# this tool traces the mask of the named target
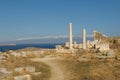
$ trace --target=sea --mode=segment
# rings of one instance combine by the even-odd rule
[[[10,50],[16,50],[30,47],[41,48],[53,49],[57,46],[55,45],[65,45],[65,43],[36,43],[32,44],[20,44],[12,45],[4,46],[0,46],[0,52],[4,52]],[[78,37],[78,41],[76,38],[75,42],[76,41],[79,43],[81,43],[82,39],[80,41]],[[93,41],[93,40],[92,36],[91,38],[87,38],[87,40]]]
[[[30,47],[41,48],[54,49],[56,45],[63,45],[61,44],[16,44],[18,45],[14,45],[10,46],[11,45],[7,46],[0,46],[0,52],[4,52],[10,50],[16,50]]]

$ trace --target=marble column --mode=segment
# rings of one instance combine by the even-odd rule
[[[72,35],[72,23],[69,23],[69,49],[73,49],[73,46],[72,41],[73,43],[72,38],[73,38]]]
[[[83,31],[82,35],[83,41],[83,49],[86,49],[86,30],[84,28]]]

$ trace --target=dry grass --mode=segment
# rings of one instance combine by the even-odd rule
[[[7,61],[5,62],[0,63],[0,67],[3,68],[3,67],[10,71],[13,71],[13,72],[12,76],[17,76],[27,74],[31,74],[27,72],[19,73],[14,72],[15,67],[16,68],[21,67],[34,66],[36,70],[36,72],[41,72],[43,73],[37,76],[31,75],[32,76],[32,80],[48,80],[50,76],[50,67],[43,63],[33,62],[26,58],[16,58],[11,56],[5,60]],[[6,78],[5,80],[13,80],[13,77],[10,77],[8,79]],[[0,80],[2,80],[1,78]]]
[[[105,64],[101,63],[100,65],[92,66],[89,72],[90,76],[90,78],[92,78],[94,80],[116,80],[116,79],[112,72],[113,71],[112,68],[113,70],[112,66],[110,69],[110,66],[106,66]]]
[[[113,62],[112,62],[109,60],[100,60],[92,59],[92,63],[90,62],[77,62],[77,60],[75,58],[69,57],[70,58],[66,57],[68,58],[60,63],[63,64],[65,68],[66,72],[66,73],[68,80],[118,80],[120,79],[119,74],[120,76],[120,61],[116,60]]]

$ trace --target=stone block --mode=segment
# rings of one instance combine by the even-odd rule
[[[21,67],[17,68],[15,68],[14,71],[18,73],[23,73],[25,70],[25,68]]]
[[[32,75],[37,76],[43,73],[41,72],[34,72],[36,73],[32,73]]]
[[[20,75],[22,76],[18,76],[14,77],[14,80],[31,80],[31,79],[30,75]]]
[[[111,57],[115,57],[115,52],[113,50],[109,50],[111,51],[108,51],[107,56]]]
[[[1,78],[8,78],[6,77],[11,76],[12,72],[11,71],[7,71],[6,68],[0,68],[0,74]]]
[[[35,72],[35,67],[26,67],[26,72],[30,72],[31,73]]]
[[[35,72],[35,67],[27,66],[29,67],[23,67],[15,68],[14,71],[20,73],[26,72],[33,73]]]

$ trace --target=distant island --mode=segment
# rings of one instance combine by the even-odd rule
[[[12,43],[10,44],[0,44],[0,46],[16,46],[16,44]]]

